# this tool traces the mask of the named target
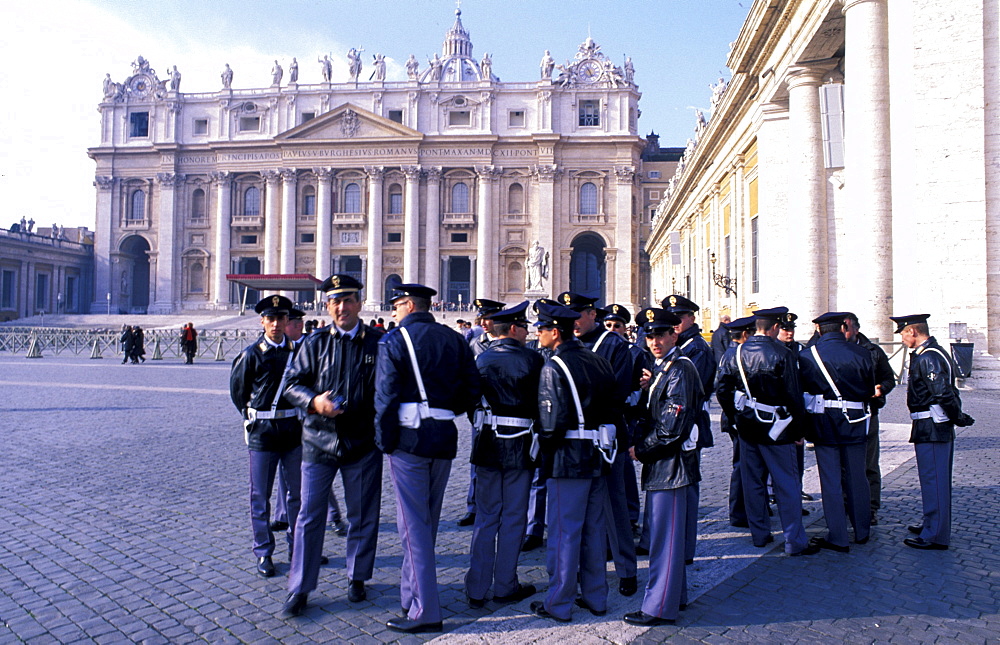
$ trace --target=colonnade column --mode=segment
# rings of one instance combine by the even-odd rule
[[[157,270],[155,276],[151,276],[156,296],[152,309],[158,313],[172,313],[174,308],[175,279],[181,276],[174,276],[175,232],[175,188],[182,184],[183,176],[170,173],[158,173],[156,177],[159,188],[159,201],[157,226],[159,257],[156,266]]]
[[[425,285],[435,289],[439,292],[434,298],[434,302],[447,300],[445,292],[447,288],[447,284],[442,284],[440,270],[441,263],[440,252],[440,193],[441,167],[431,167],[424,171],[427,182],[427,193],[425,209],[425,262],[424,275]]]
[[[280,272],[279,265],[279,246],[281,197],[280,193],[281,175],[277,170],[269,170],[262,173],[266,183],[266,209],[264,215],[264,260],[262,270],[263,274],[276,274]]]
[[[370,307],[378,307],[382,302],[383,287],[382,282],[382,193],[384,168],[380,166],[365,167],[369,180],[369,186],[367,222],[368,229],[367,244],[367,257],[366,286],[368,303]]]
[[[281,237],[281,257],[280,272],[284,274],[295,274],[296,222],[296,198],[297,174],[294,169],[283,169],[280,171],[282,180]]]
[[[789,307],[801,317],[810,319],[829,310],[829,271],[827,233],[826,184],[819,89],[825,74],[829,72],[833,65],[792,66],[786,79],[789,96],[789,143],[792,148],[790,156],[789,185],[790,226],[788,230],[794,237],[786,247],[790,250],[795,249],[799,287],[790,294]]]
[[[331,274],[332,212],[332,203],[331,196],[333,172],[330,168],[313,169],[318,179],[316,234],[316,247],[314,275],[323,280]]]
[[[403,279],[405,283],[420,283],[419,270],[419,253],[420,247],[419,224],[419,185],[421,173],[421,166],[406,166],[402,169],[405,175],[404,214],[404,230]]]
[[[840,273],[837,307],[855,311],[866,334],[886,340],[892,337],[892,326],[888,318],[893,311],[891,160],[889,99],[888,0],[845,0],[843,12],[846,19],[845,40],[845,59],[850,74],[845,87],[845,181],[848,205],[845,218],[847,240],[850,257]]]
[[[612,273],[613,284],[604,295],[608,299],[604,304],[615,302],[624,305],[632,311],[637,311],[636,304],[632,299],[634,294],[633,279],[636,269],[633,259],[632,211],[633,205],[633,191],[635,175],[635,169],[629,166],[615,167],[616,185],[615,239],[614,244],[617,249],[617,260],[622,270]],[[606,253],[609,258],[613,255],[610,250]]]
[[[226,276],[229,272],[230,266],[231,236],[231,172],[215,172],[211,175],[216,188],[216,197],[215,238],[213,272],[213,287],[212,296],[217,304],[224,305],[229,305],[229,294]]]
[[[495,225],[492,209],[492,194],[497,172],[496,168],[492,166],[478,166],[476,170],[478,177],[477,234],[477,256],[479,260],[473,272],[475,288],[470,292],[470,300],[480,297],[491,298],[496,298],[498,294],[494,291],[493,276],[495,269],[495,263],[489,261],[490,256],[495,256],[497,250],[493,245],[493,229]]]

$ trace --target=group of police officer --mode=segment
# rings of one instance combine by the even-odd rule
[[[538,593],[516,576],[519,552],[537,547],[547,529],[548,592],[529,606],[537,616],[568,623],[574,605],[601,617],[607,610],[606,560],[613,559],[622,596],[638,592],[637,554],[649,554],[649,574],[640,610],[624,615],[626,623],[649,626],[673,622],[687,603],[685,566],[695,558],[701,450],[713,446],[708,399],[715,392],[734,445],[730,520],[749,529],[755,546],[771,543],[767,482],[773,487],[789,556],[848,550],[848,517],[857,543],[867,542],[878,503],[868,479],[873,444],[877,474],[877,410],[894,383],[884,352],[859,334],[856,315],[834,311],[814,319],[818,332],[808,348],[788,346],[777,337],[796,317],[781,306],[725,324],[732,341],[718,362],[695,321],[696,303],[676,294],[634,316],[642,339],[634,345],[623,334],[632,317],[621,304],[598,308],[595,299],[569,292],[533,303],[535,339],[528,342],[528,301],[512,306],[485,299],[475,300],[485,332],[470,343],[430,314],[433,289],[419,284],[397,284],[390,303],[397,327],[385,334],[361,322],[360,281],[338,273],[322,284],[332,324],[300,339],[288,333],[292,303],[282,296],[267,296],[257,304],[264,333],[233,361],[231,398],[244,419],[249,456],[253,550],[261,576],[275,575],[269,500],[277,472],[283,475],[291,569],[283,615],[299,616],[317,585],[331,482],[341,471],[347,519],[348,601],[362,602],[375,565],[384,454],[395,493],[403,556],[400,578],[401,617],[388,620],[389,629],[406,633],[441,632],[442,618],[436,575],[435,544],[445,490],[459,442],[455,418],[468,414],[473,424],[469,520],[474,524],[465,589],[470,607],[518,602]],[[905,543],[920,549],[947,549],[950,527],[950,489],[954,426],[973,422],[961,409],[950,360],[927,332],[926,315],[894,318],[912,354],[908,397],[924,502],[924,519]],[[815,443],[828,535],[807,540],[802,521],[802,439]],[[640,543],[634,543],[640,509],[633,460],[642,463],[641,484],[646,496]]]

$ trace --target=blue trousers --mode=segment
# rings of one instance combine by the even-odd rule
[[[741,471],[740,468],[740,443],[736,434],[730,434],[733,444],[732,473],[731,471],[729,494],[729,515],[730,523],[747,523],[747,517],[744,500],[744,496]]]
[[[625,491],[628,507],[628,514],[630,525],[639,523],[641,507],[640,504],[639,490],[634,463],[630,458],[626,463],[624,470]]]
[[[634,480],[634,469],[631,465],[632,460],[627,451],[619,450],[609,472],[605,477],[608,494],[605,509],[605,518],[607,525],[608,540],[614,561],[617,575],[621,578],[637,576],[637,561],[628,510],[625,481],[627,467]]]
[[[288,519],[285,499],[287,492],[283,468],[279,467],[277,478],[277,487],[274,517],[275,521],[283,521],[287,523]],[[329,505],[328,522],[340,521],[341,515],[335,492],[333,488],[333,482],[331,479],[331,486],[329,494]]]
[[[856,541],[864,541],[869,537],[871,513],[869,488],[865,473],[865,443],[844,445],[815,445],[815,454],[819,472],[825,521],[828,528],[827,540],[838,546],[848,546],[849,541],[847,523],[848,516],[854,528]]]
[[[400,593],[401,605],[410,619],[418,623],[433,623],[442,621],[439,592],[437,586],[435,546],[443,499],[452,464],[451,460],[420,457],[398,449],[388,456],[391,477],[394,485],[397,503],[397,525],[403,552],[400,580]]]
[[[608,590],[605,562],[607,538],[606,520],[604,514],[607,499],[606,480],[603,476],[591,479],[550,478],[547,482],[548,496],[548,521],[547,568],[550,576],[548,592],[544,604],[547,611],[558,618],[569,619],[576,596],[578,577],[582,600],[593,610],[606,611]]]
[[[679,612],[679,605],[687,603],[685,556],[686,536],[687,490],[683,487],[679,489],[646,491],[647,506],[650,510],[650,542],[649,577],[642,604],[642,611],[648,615],[675,620]]]
[[[273,489],[276,472],[280,463],[286,471],[288,488],[286,495],[286,503],[289,519],[289,529],[287,533],[287,540],[290,550],[293,544],[293,527],[300,508],[300,475],[302,448],[299,446],[287,452],[249,451],[250,496],[251,523],[253,535],[253,552],[255,557],[272,556],[275,548],[275,539],[270,527],[270,499]]]
[[[752,443],[740,438],[740,456],[745,505],[753,544],[763,547],[771,533],[768,511],[766,479],[770,472],[785,540],[785,553],[796,553],[804,549],[808,544],[802,520],[801,480],[798,470],[796,444],[767,445]]]
[[[696,554],[697,534],[700,500],[700,482],[696,482],[686,486],[686,503],[687,507],[685,517],[685,543],[684,556],[685,560],[693,560]],[[697,449],[696,453],[699,463],[700,470],[700,455],[701,449]]]
[[[518,589],[517,566],[521,543],[525,534],[528,500],[532,476],[532,470],[501,470],[476,466],[477,475],[475,509],[476,517],[470,550],[470,567],[465,579],[467,596],[476,599],[484,599],[491,586],[495,595],[504,596],[511,594]]]
[[[952,483],[954,446],[954,442],[914,443],[921,491],[923,514],[921,538],[929,542],[944,545],[950,545]]]
[[[542,473],[541,468],[536,468],[533,475],[529,499],[529,503],[527,513],[527,525],[526,534],[540,538],[544,537],[546,520],[546,479]]]

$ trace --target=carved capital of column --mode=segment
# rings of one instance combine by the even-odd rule
[[[551,183],[562,174],[563,171],[554,164],[541,164],[539,165],[535,165],[532,169],[532,174],[541,182]]]
[[[887,5],[887,0],[844,0],[842,10],[841,9],[842,14],[847,15],[848,11],[859,5],[868,4]]]
[[[155,177],[158,184],[165,188],[175,188],[181,186],[184,182],[184,174],[164,173],[157,173],[156,177]]]
[[[333,179],[334,175],[334,170],[331,168],[313,168],[312,171],[317,176],[319,183],[331,183]]]
[[[294,169],[283,168],[278,171],[284,183],[295,183],[297,176],[297,171]]]
[[[268,184],[273,186],[280,182],[281,176],[280,171],[271,169],[273,170],[266,170],[261,172],[261,174],[267,183]]]
[[[731,164],[731,170],[736,171],[745,168],[745,155],[739,153]]]
[[[232,172],[226,171],[215,171],[210,174],[211,179],[213,184],[220,185],[228,185],[232,178]]]
[[[364,169],[368,176],[370,180],[374,181],[381,182],[383,178],[385,172],[384,167],[380,166],[366,166]]]
[[[721,194],[721,183],[716,183],[712,184],[710,192],[711,197],[716,198]]]
[[[808,86],[818,87],[823,81],[838,65],[838,61],[832,60],[827,60],[797,65],[790,67],[785,78],[785,82],[789,90],[795,89],[799,87]]]
[[[413,165],[411,166],[403,166],[402,170],[408,182],[409,181],[419,181],[421,174],[422,170],[419,165]]]
[[[635,177],[635,169],[630,166],[616,166],[614,170],[618,184],[633,184]]]
[[[432,184],[436,184],[440,182],[442,175],[442,167],[429,167],[424,170],[425,176],[428,182]]]
[[[101,190],[109,190],[113,188],[114,182],[114,178],[106,176],[95,176],[94,186]]]
[[[480,166],[475,166],[475,170],[480,180],[489,182],[493,181],[502,174],[502,167],[499,167],[491,165],[484,165]]]

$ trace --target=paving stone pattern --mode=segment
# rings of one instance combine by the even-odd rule
[[[1000,585],[998,464],[1000,399],[987,393],[965,392],[964,400],[977,425],[961,430],[956,450],[953,543],[949,552],[918,552],[902,545],[906,525],[920,520],[919,489],[901,390],[893,394],[883,416],[883,510],[871,542],[844,555],[825,551],[809,558],[784,557],[776,521],[776,545],[766,550],[751,548],[748,534],[728,527],[726,499],[731,452],[728,437],[716,434],[717,447],[704,452],[698,557],[689,570],[690,605],[676,625],[647,629],[626,625],[620,615],[638,609],[641,596],[620,597],[613,567],[609,565],[609,613],[601,619],[577,609],[570,624],[558,625],[531,616],[527,602],[470,610],[462,591],[472,530],[455,526],[463,511],[469,468],[461,458],[454,461],[439,534],[438,571],[446,633],[406,637],[387,630],[384,621],[399,614],[398,571],[401,561],[392,484],[385,478],[377,568],[365,603],[347,603],[343,539],[328,531],[325,550],[331,559],[303,617],[287,620],[279,616],[287,579],[287,550],[281,538],[275,556],[278,576],[266,580],[256,575],[250,545],[247,454],[238,417],[228,398],[228,362],[203,361],[187,367],[175,359],[131,366],[109,357],[101,360],[60,356],[36,359],[0,354],[0,421],[7,455],[0,476],[0,643],[143,642],[149,643],[388,642],[498,643],[815,642],[979,643],[1000,641]],[[806,503],[810,535],[824,531],[815,461],[808,452],[805,487],[818,501]],[[547,583],[543,549],[522,555],[520,578],[543,589]],[[468,455],[469,429],[464,425],[459,455]],[[640,558],[640,583],[645,581],[647,562]]]

